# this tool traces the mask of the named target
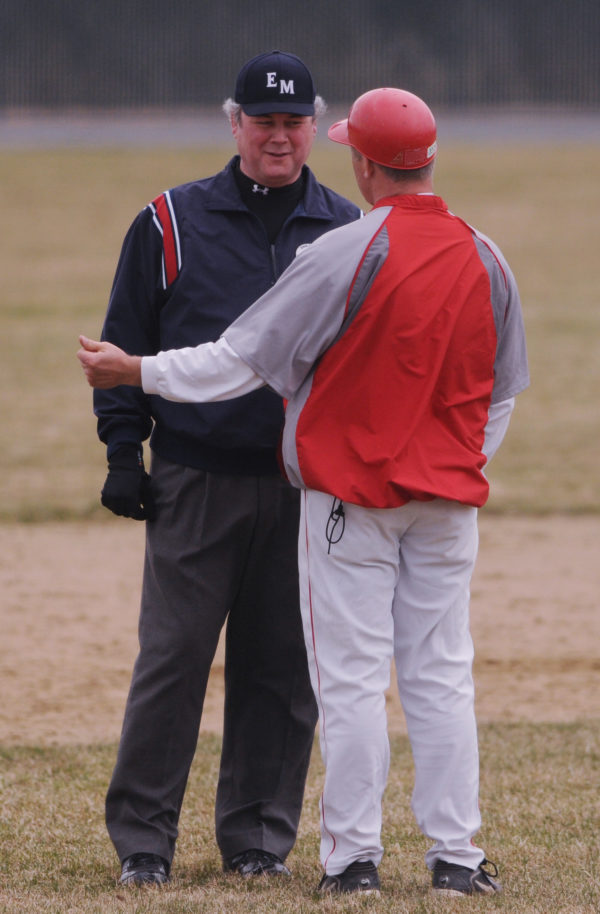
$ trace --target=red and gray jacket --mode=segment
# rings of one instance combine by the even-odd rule
[[[302,245],[309,244],[326,232],[360,217],[360,208],[317,182],[308,168],[303,169],[305,188],[303,198],[281,229],[274,244],[270,245],[262,222],[245,207],[240,195],[233,172],[234,158],[223,171],[212,177],[178,186],[160,195],[136,217],[124,240],[103,329],[103,337],[133,354],[150,355],[162,350],[217,340],[230,323],[276,282]],[[209,471],[248,474],[278,472],[276,452],[283,422],[282,398],[265,389],[230,402],[201,405],[171,403],[128,386],[93,393],[100,439],[107,444],[109,456],[121,443],[140,443],[151,434],[150,446],[162,457],[173,462]]]
[[[225,339],[266,383],[288,400],[282,453],[287,475],[294,485],[330,493],[347,502],[378,508],[396,507],[413,499],[424,500],[440,497],[480,507],[487,499],[488,484],[484,474],[484,432],[490,404],[511,398],[529,384],[521,308],[516,283],[498,247],[449,212],[444,202],[434,195],[402,195],[384,199],[361,221],[332,232],[303,251],[274,288],[225,332]]]

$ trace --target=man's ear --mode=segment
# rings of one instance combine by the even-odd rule
[[[235,139],[242,126],[242,112],[240,111],[237,115],[233,113],[230,117],[230,122],[232,133]]]
[[[376,167],[374,163],[369,159],[363,156],[363,174],[366,179],[370,179],[374,176]]]
[[[353,152],[353,157],[356,164],[356,168],[361,177],[366,180],[372,177],[374,173],[374,165],[367,157],[355,150]]]

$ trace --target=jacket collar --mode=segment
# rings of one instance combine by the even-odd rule
[[[373,209],[384,206],[394,206],[409,209],[430,210],[434,209],[447,211],[447,206],[442,198],[434,194],[399,194],[380,199],[374,204]]]
[[[241,198],[234,174],[235,163],[239,161],[239,156],[234,156],[221,172],[214,176],[207,204],[207,209],[218,211],[239,211],[248,212],[247,208]],[[321,186],[308,166],[304,165],[302,171],[305,181],[305,190],[304,195],[293,216],[304,216],[315,219],[330,220],[334,218],[334,214],[328,204]]]

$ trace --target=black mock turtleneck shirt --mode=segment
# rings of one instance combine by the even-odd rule
[[[304,179],[302,173],[294,183],[280,187],[271,188],[257,183],[243,173],[237,161],[234,171],[235,179],[240,191],[243,201],[250,211],[260,218],[265,227],[270,245],[274,242],[281,227],[303,197],[304,187]]]

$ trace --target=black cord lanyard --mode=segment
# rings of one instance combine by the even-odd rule
[[[328,554],[330,554],[331,546],[340,542],[345,530],[345,513],[342,500],[334,496],[329,516],[326,527],[326,537],[328,544]],[[339,524],[341,529],[336,530]]]

